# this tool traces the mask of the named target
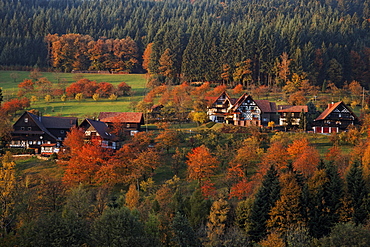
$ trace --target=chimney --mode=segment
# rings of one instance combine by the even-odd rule
[[[329,110],[332,106],[333,108],[334,102],[332,102],[328,104],[328,105]]]

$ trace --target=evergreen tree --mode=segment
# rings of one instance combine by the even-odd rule
[[[367,220],[368,216],[368,212],[366,207],[367,205],[368,193],[365,181],[363,177],[362,168],[359,164],[355,162],[351,167],[346,177],[347,192],[350,200],[350,204],[353,209],[352,221],[356,224],[362,224]]]
[[[194,231],[190,225],[188,219],[179,212],[177,212],[173,220],[171,227],[174,233],[174,237],[173,241],[178,245],[176,246],[185,247],[189,247],[193,246],[196,247],[201,246],[201,244]]]
[[[267,222],[270,218],[269,213],[273,206],[274,207],[276,202],[279,198],[280,194],[280,185],[277,172],[274,166],[271,166],[263,178],[261,186],[255,196],[254,204],[253,202],[250,218],[250,228],[248,234],[252,240],[258,242],[267,235]]]
[[[190,212],[188,213],[189,217],[189,221],[191,225],[194,229],[198,229],[201,225],[205,224],[206,219],[208,215],[211,206],[209,200],[205,200],[199,187],[193,193],[190,198]]]
[[[96,246],[152,246],[149,240],[144,231],[144,227],[135,216],[131,214],[130,210],[124,207],[120,208],[107,208],[100,217],[95,220],[92,230],[92,237]]]
[[[318,169],[308,183],[310,195],[309,196],[309,221],[308,223],[312,236],[319,238],[328,234],[332,226],[339,222],[339,209],[341,204],[340,201],[342,197],[342,189],[343,187],[342,182],[336,169],[333,165],[325,165],[320,169]]]

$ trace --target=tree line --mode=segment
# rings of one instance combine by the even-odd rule
[[[285,52],[290,63],[290,75],[306,73],[310,81],[316,86],[331,82],[338,86],[353,80],[359,81],[364,87],[369,79],[369,6],[369,0],[358,0],[349,2],[337,1],[311,1],[307,0],[288,2],[279,0],[273,1],[256,1],[246,2],[240,1],[218,2],[213,0],[203,1],[135,1],[131,0],[122,2],[112,0],[104,1],[21,1],[1,0],[0,64],[4,66],[14,65],[47,67],[56,65],[61,70],[69,70],[73,67],[71,63],[59,64],[48,61],[48,48],[45,42],[45,37],[50,34],[66,35],[71,33],[91,36],[102,48],[114,41],[132,39],[138,48],[137,64],[131,69],[132,64],[118,55],[111,64],[105,64],[104,52],[88,63],[82,62],[84,55],[74,59],[77,67],[96,69],[106,68],[141,71],[143,59],[149,61],[144,67],[152,73],[160,76],[162,81],[177,83],[184,80],[191,81],[208,80],[206,81],[254,83],[260,85],[284,84],[285,77],[277,72],[283,62],[281,55]],[[119,66],[116,61],[124,61]],[[241,69],[246,72],[240,74]]]

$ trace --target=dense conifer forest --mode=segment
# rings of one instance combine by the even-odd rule
[[[287,53],[291,72],[299,74],[306,73],[311,82],[316,85],[324,85],[330,81],[340,86],[353,80],[359,81],[363,86],[368,87],[370,62],[370,15],[369,0],[340,1],[328,0],[313,1],[309,0],[291,1],[274,0],[244,1],[239,0],[223,1],[206,0],[184,1],[175,0],[155,1],[129,0],[125,1],[110,0],[98,1],[67,0],[63,1],[48,0],[0,0],[0,66],[36,66],[43,68],[52,67],[45,37],[49,34],[63,35],[71,33],[91,36],[93,40],[106,39],[125,39],[129,37],[136,42],[138,66],[129,67],[128,72],[144,72],[141,64],[144,52],[150,48],[148,63],[143,67],[152,73],[164,75],[166,79],[174,82],[203,80],[228,82],[245,80],[264,85],[279,84],[278,70],[282,62],[282,54]],[[248,64],[250,71],[247,79],[238,77],[238,72],[244,64]],[[54,69],[67,70],[60,66]]]

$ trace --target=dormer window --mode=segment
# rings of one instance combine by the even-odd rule
[[[28,118],[24,118],[24,122],[27,123],[28,123]]]

